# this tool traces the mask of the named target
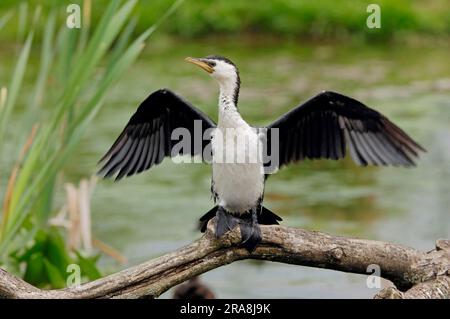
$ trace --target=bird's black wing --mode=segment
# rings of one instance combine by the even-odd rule
[[[105,177],[112,177],[117,173],[116,180],[139,173],[161,163],[164,157],[178,154],[172,154],[173,147],[179,141],[172,141],[171,136],[174,129],[181,128],[187,129],[190,134],[190,150],[181,147],[179,154],[187,151],[192,155],[203,155],[203,150],[210,143],[210,139],[202,140],[205,130],[216,127],[215,123],[207,116],[183,99],[167,89],[163,89],[154,92],[145,99],[131,118],[121,134],[100,161],[103,165],[98,174]],[[201,128],[200,132],[197,129],[194,135],[194,126]],[[202,136],[196,136],[199,132]],[[201,139],[195,142],[194,139]]]
[[[419,153],[425,150],[402,130],[381,114],[356,100],[338,93],[326,91],[321,93],[284,115],[267,127],[266,135],[269,155],[278,150],[279,162],[278,167],[293,162],[300,161],[304,159],[318,159],[322,158],[338,160],[345,157],[347,146],[350,151],[351,156],[356,163],[363,166],[370,164],[377,165],[414,166]],[[279,139],[277,144],[272,138],[275,134],[271,129],[278,129]]]

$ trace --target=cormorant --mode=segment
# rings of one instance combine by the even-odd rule
[[[353,160],[360,166],[375,165],[414,166],[420,151],[426,150],[383,115],[351,97],[329,91],[323,91],[285,114],[265,128],[252,127],[242,118],[237,107],[240,87],[240,79],[237,67],[230,59],[218,56],[208,56],[204,58],[186,58],[187,62],[197,65],[213,77],[219,83],[218,125],[187,101],[167,89],[158,90],[150,94],[140,105],[118,138],[101,160],[104,164],[98,173],[106,178],[116,175],[116,180],[139,173],[161,163],[164,157],[182,154],[198,155],[212,163],[212,175],[211,190],[216,206],[200,218],[201,231],[205,231],[207,222],[217,215],[216,234],[218,238],[239,224],[242,238],[242,246],[252,252],[261,240],[260,224],[276,224],[283,219],[262,206],[266,177],[285,165],[307,159],[318,159],[323,158],[337,160],[345,157],[347,147]],[[188,143],[181,147],[174,136],[180,136],[189,132]]]

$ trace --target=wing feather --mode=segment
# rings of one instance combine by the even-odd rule
[[[349,148],[351,158],[359,165],[375,165],[414,166],[417,156],[426,150],[383,115],[354,99],[338,93],[326,91],[321,93],[284,115],[267,127],[267,142],[270,143],[271,129],[279,129],[279,149],[269,146],[270,153],[279,151],[279,167],[289,163],[302,160],[306,158],[313,159],[325,158],[337,160],[346,156],[346,149]]]
[[[143,101],[135,112],[122,132],[100,161],[103,164],[98,174],[104,177],[111,177],[116,176],[116,180],[139,173],[161,163],[165,157],[171,156],[173,144],[171,138],[173,130],[180,128],[187,128],[191,134],[191,138],[202,138],[204,130],[216,127],[215,123],[204,114],[189,103],[167,89],[163,89],[154,92]],[[190,149],[190,155],[202,155],[204,148],[211,142],[202,140],[199,147]],[[201,121],[202,137],[194,136],[194,121]]]

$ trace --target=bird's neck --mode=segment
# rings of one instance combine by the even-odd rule
[[[219,105],[220,111],[237,111],[237,105],[236,100],[237,100],[232,93],[230,94],[231,93],[227,90],[223,90],[221,87],[219,97]]]
[[[234,99],[233,95],[229,92],[221,88],[219,96],[219,102],[218,123],[219,127],[238,127],[242,119],[237,109],[237,106]]]
[[[220,87],[219,104],[225,108],[237,108],[238,98],[239,98],[240,82],[239,72],[235,72],[226,76],[216,78]]]
[[[237,122],[234,124],[238,125],[237,121],[240,122],[241,118],[237,108],[238,99],[239,95],[240,83],[239,77],[237,74],[235,79],[231,79],[227,81],[219,82],[220,91],[219,98],[219,125],[222,124],[228,126],[233,123],[227,123],[231,120]]]

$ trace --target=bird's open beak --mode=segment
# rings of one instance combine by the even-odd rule
[[[187,62],[192,63],[198,66],[203,69],[207,72],[209,73],[213,73],[214,69],[201,59],[188,57],[184,59]]]

